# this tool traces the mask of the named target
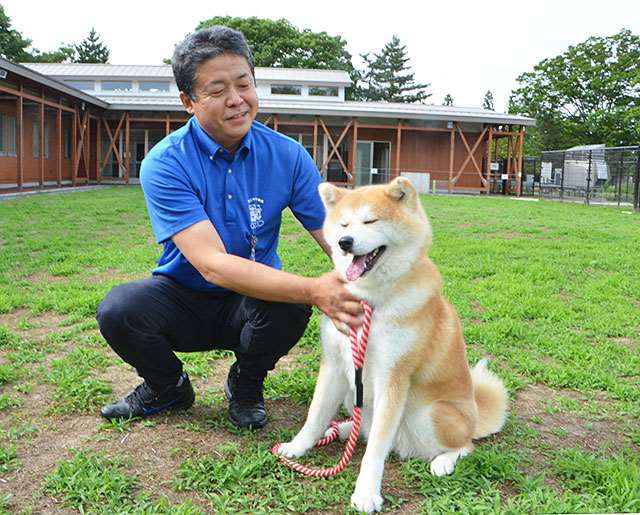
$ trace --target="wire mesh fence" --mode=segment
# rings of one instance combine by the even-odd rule
[[[571,200],[582,200],[588,204],[593,202],[602,203],[633,204],[635,208],[639,208],[640,147],[606,147],[597,145],[576,149],[543,152],[539,158],[525,158],[523,164],[522,193],[526,195]]]

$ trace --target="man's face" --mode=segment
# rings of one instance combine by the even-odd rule
[[[258,110],[258,100],[253,77],[249,65],[244,57],[232,54],[222,54],[199,65],[193,90],[195,101],[181,92],[180,98],[187,111],[196,117],[201,127],[217,142],[232,153],[250,128]]]

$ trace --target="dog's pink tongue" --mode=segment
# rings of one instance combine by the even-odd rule
[[[361,276],[365,269],[366,256],[356,256],[353,260],[349,266],[346,271],[346,278],[350,281],[355,281]]]

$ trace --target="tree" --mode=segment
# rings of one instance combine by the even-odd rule
[[[109,59],[110,51],[101,41],[94,28],[92,27],[87,37],[77,45],[74,46],[75,52],[78,54],[74,57],[73,62],[80,63],[107,63]]]
[[[331,36],[325,32],[313,32],[308,29],[300,30],[285,19],[273,20],[250,17],[246,18],[225,16],[218,16],[199,22],[196,30],[216,25],[223,25],[239,31],[243,33],[253,53],[255,65],[262,67],[308,68],[352,71],[351,56],[346,49],[346,41],[339,36]]]
[[[23,38],[21,33],[11,27],[11,20],[5,13],[2,5],[0,5],[0,56],[6,59],[16,62],[22,62],[31,55],[25,50],[31,45],[31,40]]]
[[[53,63],[74,62],[77,54],[74,45],[70,44],[61,44],[61,46],[56,50],[48,52],[42,52],[36,49],[31,52],[28,58],[24,59],[24,62],[39,63]]]
[[[444,97],[443,104],[441,105],[448,106],[453,106],[453,97],[450,95],[452,94],[446,93],[448,94]]]
[[[198,23],[196,30],[216,25],[223,25],[239,31],[243,33],[252,51],[255,65],[261,67],[305,68],[343,70],[349,73],[353,82],[357,81],[357,75],[351,61],[351,55],[346,49],[346,41],[339,36],[332,36],[324,32],[313,32],[308,29],[301,30],[285,19],[273,20],[254,17],[246,17],[217,16]],[[348,88],[347,93],[347,99],[352,99],[352,93]]]
[[[486,110],[495,111],[494,104],[493,95],[492,93],[489,89],[485,94],[482,107]]]
[[[410,67],[406,65],[409,60],[406,54],[406,46],[400,44],[399,38],[394,34],[391,41],[385,45],[379,54],[375,53],[372,55],[368,53],[361,56],[367,65],[367,69],[360,73],[360,81],[363,85],[359,86],[358,91],[362,100],[410,103],[421,103],[431,96],[426,90],[431,84],[418,84],[414,82],[414,73],[408,73]]]
[[[633,116],[640,104],[640,37],[625,29],[615,35],[607,37],[591,37],[575,46],[571,46],[563,54],[543,60],[534,67],[533,71],[524,73],[516,79],[521,86],[512,92],[509,104],[509,112],[524,114],[536,118],[536,127],[529,131],[530,140],[536,144],[532,151],[567,147],[580,144],[606,143],[611,146],[637,144],[640,139],[640,128],[638,119]]]

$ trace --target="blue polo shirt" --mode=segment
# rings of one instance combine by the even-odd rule
[[[163,252],[153,273],[169,276],[188,288],[201,291],[225,293],[229,291],[206,282],[199,272],[189,263],[171,240],[173,235],[203,220],[210,220],[221,238],[228,253],[257,261],[273,268],[281,269],[281,261],[277,253],[282,211],[288,206],[307,231],[321,229],[326,213],[317,191],[321,177],[309,154],[299,143],[256,122],[252,124],[233,157],[201,128],[194,116],[186,125],[163,139],[150,151],[142,163],[140,177],[152,226],[157,242],[163,244]]]

